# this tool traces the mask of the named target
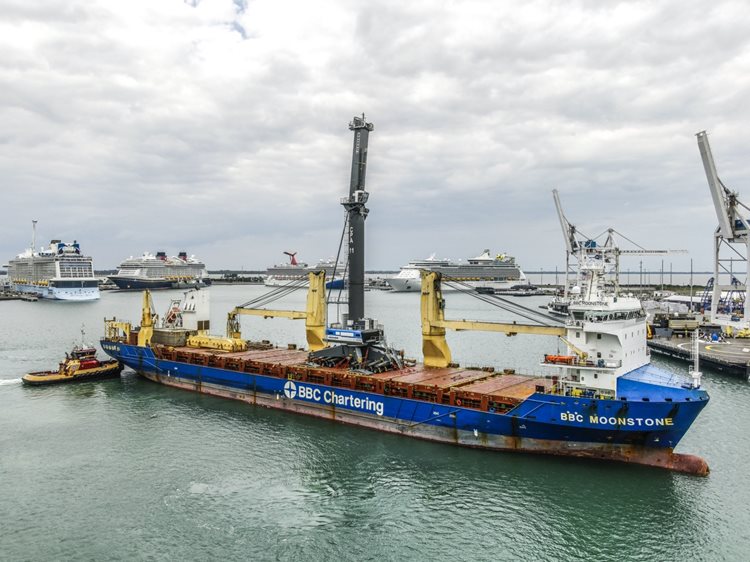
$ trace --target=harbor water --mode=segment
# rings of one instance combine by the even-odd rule
[[[703,478],[636,466],[543,456],[477,451],[405,438],[160,386],[125,370],[119,379],[30,389],[19,382],[22,373],[54,367],[74,343],[80,342],[83,323],[87,341],[96,342],[102,334],[104,316],[139,322],[141,294],[105,291],[98,302],[78,303],[8,301],[0,303],[0,553],[1,560],[643,560],[746,560],[750,541],[750,383],[705,370],[703,382],[712,400],[676,450],[706,458],[712,473]],[[461,332],[448,334],[455,360],[464,365],[514,368],[521,372],[539,372],[542,354],[558,352],[556,338]],[[390,343],[416,358],[420,357],[419,294],[372,291],[365,294],[368,314],[383,323]],[[304,326],[295,320],[242,317],[244,337],[304,345]],[[228,310],[266,291],[262,286],[231,285],[210,287],[212,332],[223,333]],[[506,320],[511,316],[465,295],[447,293],[446,317]],[[179,290],[153,293],[157,312],[162,314]],[[302,309],[306,293],[298,292],[277,307]],[[654,364],[685,373],[686,365],[654,357]],[[516,301],[536,308],[545,297],[527,297]]]

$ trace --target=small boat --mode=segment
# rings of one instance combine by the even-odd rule
[[[43,371],[28,373],[22,377],[23,384],[31,385],[44,385],[98,379],[119,376],[124,366],[116,360],[99,361],[96,356],[96,349],[92,347],[76,346],[70,353],[66,353],[66,359],[59,364],[57,371]]]

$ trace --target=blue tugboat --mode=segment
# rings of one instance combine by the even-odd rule
[[[235,308],[229,315],[226,338],[209,335],[204,291],[189,292],[168,323],[159,323],[152,310],[150,294],[145,291],[140,327],[114,319],[105,321],[106,334],[101,344],[104,351],[150,380],[175,387],[417,438],[483,449],[550,454],[628,462],[701,475],[709,473],[707,462],[698,457],[673,451],[709,400],[697,372],[691,377],[664,371],[649,364],[645,316],[638,299],[608,293],[603,282],[607,259],[596,253],[583,266],[582,285],[570,301],[570,316],[556,325],[510,324],[446,319],[439,272],[423,272],[421,302],[424,363],[416,364],[386,345],[382,327],[364,313],[364,224],[368,195],[364,186],[368,138],[373,126],[361,117],[349,124],[355,135],[350,193],[342,202],[346,210],[349,245],[349,317],[342,323],[326,325],[325,273],[310,272],[306,311],[277,311],[253,308],[251,303]],[[445,338],[446,329],[480,330],[560,336],[569,353],[541,356],[539,376],[520,375],[511,370],[479,370],[462,368],[453,363]],[[238,321],[240,313],[304,319],[309,350],[278,348],[242,340]]]

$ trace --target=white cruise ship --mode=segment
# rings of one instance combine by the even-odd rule
[[[87,301],[100,299],[99,282],[94,275],[92,257],[82,255],[79,243],[75,240],[71,243],[53,239],[47,248],[35,250],[36,221],[33,221],[34,233],[31,247],[8,262],[8,281],[12,290],[25,293],[35,294],[43,298],[70,301]]]
[[[465,262],[456,262],[445,259],[436,259],[434,255],[426,259],[412,261],[405,265],[396,276],[384,279],[396,292],[416,292],[421,290],[421,282],[420,271],[424,270],[440,272],[446,282],[443,287],[443,292],[457,289],[450,285],[451,280],[461,285],[482,289],[508,289],[515,285],[526,282],[526,276],[517,264],[514,257],[501,254],[493,257],[488,248],[481,255],[470,259]]]
[[[156,255],[146,252],[141,257],[131,257],[123,261],[120,265],[117,274],[109,276],[109,280],[113,282],[120,290],[132,290],[205,287],[211,283],[205,264],[193,256],[188,257],[187,253],[183,251],[176,256],[168,257],[166,252],[158,251]]]
[[[312,271],[317,271],[324,270],[326,279],[326,288],[343,288],[345,283],[344,277],[345,271],[345,265],[339,261],[338,263],[333,259],[321,260],[314,266],[310,266],[306,263],[297,261],[296,256],[296,252],[284,252],[290,259],[289,263],[274,265],[268,268],[264,282],[265,286],[282,286],[287,285],[293,282],[299,282],[300,287],[307,287],[307,274]]]

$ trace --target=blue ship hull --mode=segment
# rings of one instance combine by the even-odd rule
[[[709,400],[704,390],[664,385],[664,373],[652,367],[645,367],[623,377],[618,394],[622,400],[606,400],[538,393],[534,393],[511,410],[499,413],[336,387],[157,358],[150,348],[104,340],[100,343],[106,353],[152,381],[190,390],[410,436],[480,448],[534,452],[616,460],[663,467],[699,474],[709,472],[704,460],[671,452]]]
[[[331,281],[326,282],[325,287],[327,289],[344,289],[346,284],[345,279],[341,278],[337,279],[335,279]]]

